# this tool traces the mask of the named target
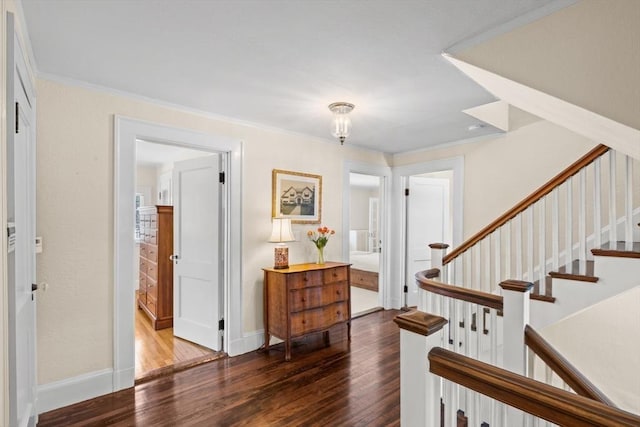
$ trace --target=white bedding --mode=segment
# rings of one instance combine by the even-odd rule
[[[375,252],[351,251],[350,254],[350,263],[353,265],[350,267],[357,269],[366,271],[379,272],[379,253]]]

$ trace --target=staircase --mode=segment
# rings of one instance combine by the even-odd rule
[[[549,360],[564,360],[561,355],[541,356],[531,349],[531,338],[536,332],[596,303],[640,284],[640,181],[638,160],[619,154],[605,146],[599,145],[509,211],[448,254],[444,244],[431,244],[433,269],[415,275],[422,294],[417,311],[398,321],[401,328],[401,352],[403,425],[437,426],[598,425],[640,425],[640,418],[616,408],[611,414],[612,402],[595,388],[598,399],[584,391],[595,387],[584,378],[574,380],[577,370],[558,374],[558,366],[570,365],[568,361],[549,364]],[[552,401],[562,402],[579,412],[596,400],[600,406],[578,423],[567,424],[566,419],[583,416],[570,411],[567,418],[554,418],[558,408],[549,411],[515,406],[502,389],[487,390],[467,378],[475,375],[463,369],[464,375],[448,377],[455,367],[440,368],[443,357],[464,365],[482,364],[479,371],[501,369],[534,382],[523,385],[537,390],[531,397],[547,396]],[[595,420],[605,412],[612,421],[604,424]],[[427,373],[419,363],[429,357]],[[534,372],[541,359],[543,372]],[[415,388],[416,378],[425,381]],[[587,401],[572,401],[575,396]],[[575,385],[584,380],[588,385]],[[489,398],[486,393],[498,393]],[[418,403],[424,397],[428,402]]]

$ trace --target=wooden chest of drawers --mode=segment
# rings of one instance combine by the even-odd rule
[[[265,340],[264,349],[268,350],[271,336],[275,336],[285,341],[285,360],[291,360],[291,339],[311,333],[320,332],[328,333],[328,329],[335,325],[342,323],[346,324],[350,341],[350,269],[349,264],[329,262],[323,265],[313,264],[292,265],[287,269],[264,268],[264,310]]]
[[[173,263],[169,258],[173,251],[173,206],[154,206],[137,208],[140,215],[140,237],[139,276],[138,303],[139,308],[143,309],[150,318],[155,330],[173,327]]]

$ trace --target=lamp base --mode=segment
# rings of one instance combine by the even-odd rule
[[[288,247],[283,245],[284,246],[277,246],[274,251],[274,269],[285,269],[289,268],[288,261]]]

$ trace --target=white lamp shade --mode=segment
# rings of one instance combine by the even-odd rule
[[[272,233],[268,241],[277,243],[295,241],[295,239],[291,227],[291,220],[287,218],[273,218],[272,227]]]

